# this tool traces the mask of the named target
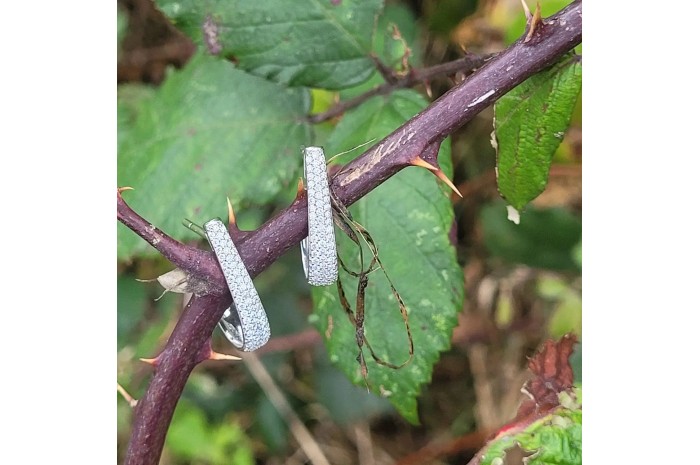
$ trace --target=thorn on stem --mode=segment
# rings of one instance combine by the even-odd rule
[[[431,171],[437,171],[440,169],[437,167],[432,165],[424,160],[419,156],[418,156],[413,159],[410,162],[411,165],[420,167],[425,168]]]
[[[429,163],[424,160],[419,156],[410,161],[411,165],[420,167],[428,169],[430,171],[441,180],[447,184],[459,197],[463,197],[462,195],[456,187],[452,182],[440,168]]]
[[[134,188],[127,186],[123,186],[125,187],[120,187],[117,189],[118,193],[118,194],[121,198],[121,193],[128,190],[134,190]]]
[[[298,198],[302,195],[305,190],[304,181],[302,177],[299,177],[297,187],[296,198]]]
[[[526,38],[524,39],[524,43],[529,42],[532,38],[537,28],[542,24],[541,7],[540,3],[538,1],[534,15],[529,19],[529,29]]]
[[[210,354],[209,355],[208,360],[225,360],[236,361],[241,360],[241,358],[233,355],[226,354],[215,352],[214,350],[210,350]]]
[[[433,94],[432,87],[430,81],[426,79],[423,82],[426,92],[427,96],[432,100],[433,98]]]
[[[437,177],[445,183],[461,198],[463,198],[462,194],[459,191],[446,174],[440,169],[437,169],[439,170],[433,172]]]
[[[159,361],[159,357],[154,357],[156,358],[140,358],[139,360],[143,362],[151,365],[155,367],[157,366]]]
[[[229,197],[227,197],[228,218],[229,226],[236,226],[236,221],[234,211]]]

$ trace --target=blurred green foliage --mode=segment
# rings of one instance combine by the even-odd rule
[[[563,208],[546,208],[529,207],[521,217],[521,223],[517,225],[507,219],[505,202],[499,200],[484,206],[481,210],[480,216],[484,237],[484,242],[491,255],[507,262],[524,264],[532,267],[556,270],[576,270],[581,267],[575,260],[575,251],[581,241],[581,219]]]
[[[166,444],[170,452],[184,460],[207,463],[214,465],[253,465],[255,462],[250,442],[246,434],[234,420],[230,420],[215,424],[211,424],[200,409],[185,400],[181,400],[176,408],[171,426],[166,439]]]
[[[427,25],[430,30],[440,35],[447,36],[455,29],[464,18],[468,17],[477,11],[478,4],[478,0],[433,0],[424,2],[425,8],[429,10],[428,23]]]

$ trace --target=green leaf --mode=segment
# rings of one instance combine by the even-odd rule
[[[122,145],[130,139],[130,129],[134,127],[136,121],[140,110],[146,103],[150,99],[155,95],[155,88],[146,85],[129,83],[118,86],[117,96],[118,98],[117,102],[118,148],[120,152]]]
[[[157,0],[158,5],[179,28],[199,44],[206,44],[202,26],[207,22],[210,29],[215,30],[222,56],[232,56],[241,68],[254,74],[288,85],[337,89],[354,85],[365,80],[375,68],[369,57],[375,20],[384,3],[380,0],[296,0],[292,2],[276,0],[213,0],[205,3],[195,0]]]
[[[450,346],[450,339],[463,298],[463,276],[448,236],[454,222],[453,212],[447,189],[427,170],[411,167],[392,177],[350,208],[354,218],[368,230],[378,246],[380,258],[407,307],[415,348],[415,357],[406,367],[396,370],[376,364],[366,351],[371,391],[385,395],[409,422],[418,423],[416,400],[422,385],[430,380],[433,366],[442,352]],[[328,157],[373,139],[379,140],[425,107],[426,101],[415,91],[402,90],[387,97],[376,97],[345,115],[328,141],[326,149]],[[378,355],[386,361],[399,364],[408,358],[408,339],[400,311],[387,282],[380,270],[370,275],[365,297],[365,334]],[[336,287],[313,288],[314,313],[311,319],[324,337],[331,361],[343,371],[355,385],[365,386],[356,359],[358,352],[354,329],[340,304]],[[356,246],[338,229],[336,234],[340,256],[353,269],[359,269]],[[355,302],[357,281],[341,270],[341,275],[349,302]],[[442,168],[451,176],[449,143],[444,143],[439,156]],[[349,154],[339,157],[344,163],[348,160]],[[332,319],[332,330],[328,327]]]
[[[401,68],[401,59],[405,51],[403,42],[393,36],[394,25],[398,28],[403,39],[412,51],[408,61],[412,67],[420,67],[422,58],[417,51],[421,50],[420,33],[418,26],[418,20],[409,8],[401,4],[392,4],[386,6],[377,23],[375,36],[372,51],[382,63],[397,71]],[[341,101],[357,96],[385,83],[384,79],[380,73],[376,71],[371,74],[370,78],[359,84],[343,90],[339,93]]]
[[[180,225],[183,217],[202,222],[226,213],[226,196],[230,197],[236,207],[267,203],[283,189],[294,188],[291,184],[301,166],[300,146],[307,145],[311,139],[311,128],[303,119],[309,108],[309,91],[286,89],[236,69],[229,63],[210,57],[200,55],[193,58],[183,70],[172,73],[151,98],[145,98],[136,115],[127,119],[123,107],[120,116],[120,131],[118,161],[118,186],[132,186],[135,190],[124,194],[130,206],[153,224],[177,239],[192,238],[192,234]],[[151,247],[125,227],[120,226],[118,233],[118,258],[124,259],[140,254],[156,253]]]
[[[580,408],[571,410],[563,407],[556,409],[550,414],[534,422],[522,431],[512,434],[506,434],[491,442],[479,464],[486,465],[503,464],[503,459],[507,451],[514,447],[519,447],[525,451],[534,454],[527,458],[528,465],[574,465],[582,463],[582,412]]]
[[[494,127],[497,144],[497,163],[498,189],[507,202],[518,210],[522,210],[525,205],[540,194],[546,186],[553,155],[561,142],[569,124],[582,84],[581,62],[577,57],[569,55],[552,67],[530,78],[497,101],[495,107]]]
[[[419,24],[417,19],[409,7],[403,4],[392,4],[385,7],[384,11],[377,22],[377,29],[373,47],[373,51],[384,64],[396,70],[400,70],[402,58],[406,52],[406,45],[410,48],[409,64],[415,67],[421,66],[420,50],[421,45]],[[395,36],[394,31],[395,27],[399,31],[400,38]]]

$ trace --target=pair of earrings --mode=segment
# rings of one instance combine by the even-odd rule
[[[269,323],[259,296],[224,223],[218,219],[212,219],[203,225],[203,232],[216,256],[233,299],[233,303],[225,312],[220,321],[219,325],[227,339],[237,348],[243,351],[254,351],[269,341],[270,333]],[[301,241],[302,265],[309,284],[317,286],[330,285],[336,281],[338,274],[336,247],[328,178],[324,150],[320,147],[305,147],[303,151],[308,204],[308,236]]]

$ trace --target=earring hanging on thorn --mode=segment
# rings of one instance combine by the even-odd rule
[[[203,231],[215,254],[223,273],[233,300],[232,305],[225,312],[220,321],[219,325],[227,339],[237,348],[243,351],[253,351],[261,347],[269,340],[270,334],[269,322],[259,296],[224,223],[218,219],[213,219],[204,224]],[[188,227],[194,230],[192,226],[191,221]]]
[[[337,255],[329,186],[325,155],[322,147],[307,147],[303,149],[304,163],[304,176],[306,180],[308,207],[308,236],[301,241],[302,264],[309,284],[316,286],[332,285],[337,279],[338,273]]]

